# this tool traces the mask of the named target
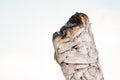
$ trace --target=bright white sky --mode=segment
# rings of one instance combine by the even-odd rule
[[[60,28],[70,17],[72,15],[76,12],[82,12],[88,15],[91,21],[92,25],[92,29],[99,54],[100,61],[102,68],[104,74],[105,80],[120,80],[119,73],[120,75],[120,20],[120,0],[0,0],[0,80],[65,80],[63,76],[59,66],[55,61],[53,57],[54,53],[54,51],[52,43],[52,34]]]

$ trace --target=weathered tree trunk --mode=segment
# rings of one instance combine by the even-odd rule
[[[54,33],[53,36],[53,43],[55,51],[54,57],[57,62],[61,67],[63,73],[66,79],[67,80],[104,80],[100,65],[99,63],[98,52],[96,49],[96,46],[94,40],[93,35],[91,31],[91,26],[89,21],[88,16],[82,13],[77,13],[73,15],[69,20],[60,30],[60,31]]]

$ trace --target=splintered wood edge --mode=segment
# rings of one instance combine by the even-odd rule
[[[79,13],[77,12],[72,16],[71,17],[69,20],[62,28],[66,29],[65,30],[66,35],[64,36],[59,32],[61,31],[56,32],[58,33],[54,38],[53,36],[53,42],[56,41],[60,41],[65,42],[67,39],[71,34],[69,34],[83,27],[85,27],[86,24],[89,23],[89,19],[87,15],[83,13]],[[69,23],[73,24],[73,25],[66,27],[68,24]],[[53,35],[54,36],[55,32]],[[77,25],[74,25],[75,24]]]

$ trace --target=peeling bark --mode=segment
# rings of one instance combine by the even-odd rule
[[[60,31],[54,33],[53,36],[53,43],[55,51],[54,57],[57,62],[61,67],[61,69],[66,79],[67,80],[104,80],[103,76],[99,62],[98,55],[98,51],[97,51],[93,36],[91,29],[91,24],[89,20],[87,15],[83,13],[77,13],[73,15],[69,20],[60,30]]]

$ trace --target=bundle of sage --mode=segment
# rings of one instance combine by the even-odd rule
[[[96,47],[93,36],[91,29],[91,24],[87,15],[83,13],[78,13],[78,12],[74,14],[68,21],[60,30],[60,31],[54,33],[53,36],[53,43],[55,52],[54,57],[57,62],[61,67],[63,73],[66,79],[67,80],[104,80],[100,65],[99,63],[98,52],[96,48]]]

